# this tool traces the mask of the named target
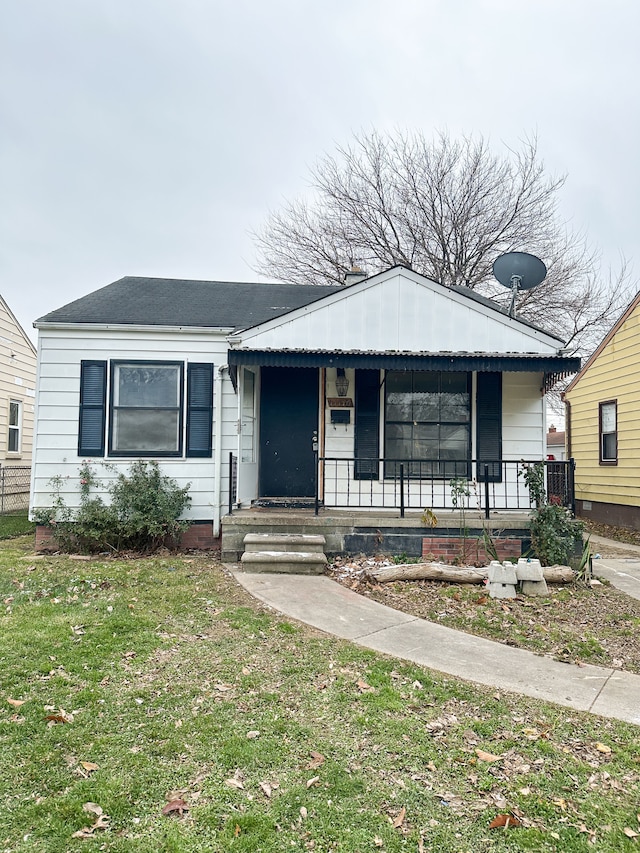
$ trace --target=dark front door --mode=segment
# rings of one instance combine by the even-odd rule
[[[260,421],[260,497],[313,497],[315,492],[315,464],[312,442],[313,432],[318,430],[318,370],[309,368],[265,368],[261,372]]]

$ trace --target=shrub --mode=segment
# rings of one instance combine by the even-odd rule
[[[523,472],[524,479],[535,507],[531,519],[531,534],[532,548],[543,565],[568,564],[575,553],[577,544],[581,543],[584,524],[574,518],[568,509],[556,503],[548,500],[544,482],[544,463],[537,463],[533,465],[526,465]]]
[[[129,550],[151,551],[163,546],[175,546],[182,532],[188,528],[189,522],[179,520],[182,513],[190,504],[189,485],[180,488],[174,480],[162,474],[156,461],[139,461],[132,463],[127,474],[120,472],[107,489],[111,501],[107,504],[98,496],[91,496],[91,488],[102,486],[89,463],[84,462],[79,471],[80,505],[75,514],[67,505],[62,495],[63,480],[60,476],[52,479],[53,496],[52,507],[34,512],[35,522],[49,526],[59,550],[89,552]]]

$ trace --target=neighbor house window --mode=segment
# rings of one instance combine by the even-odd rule
[[[440,478],[467,477],[470,463],[470,376],[467,372],[407,371],[388,371],[385,380],[385,476],[398,475],[400,462],[404,462],[406,475],[413,477],[436,477]]]
[[[21,449],[22,404],[21,401],[10,400],[9,405],[8,443],[8,453],[19,453]]]
[[[194,457],[212,457],[212,441],[213,365],[209,363],[187,363],[186,376],[184,362],[111,361],[109,391],[107,395],[107,361],[81,361],[78,455],[83,456],[103,456],[105,452],[105,432],[108,436],[108,456],[181,456]]]
[[[616,401],[610,401],[599,404],[599,432],[600,464],[613,464],[617,463],[617,405]]]

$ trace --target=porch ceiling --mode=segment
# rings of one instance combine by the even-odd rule
[[[391,352],[284,350],[265,350],[231,349],[228,353],[228,364],[233,365],[250,365],[302,367],[334,367],[368,369],[443,371],[520,372],[542,372],[553,375],[555,380],[580,370],[580,357],[531,353],[409,352]]]

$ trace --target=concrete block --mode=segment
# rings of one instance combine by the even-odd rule
[[[516,591],[515,584],[506,584],[494,582],[488,583],[489,595],[491,598],[504,599],[511,599],[516,598]]]
[[[489,583],[510,584],[515,585],[517,581],[516,568],[511,564],[501,564],[493,562],[488,566],[488,577]]]
[[[528,581],[534,582],[544,580],[544,574],[543,569],[538,560],[529,563],[519,561],[516,567],[517,580],[525,582]]]
[[[548,595],[548,588],[546,580],[544,578],[541,580],[524,580],[522,583],[521,590],[524,595],[531,596],[543,596]]]

